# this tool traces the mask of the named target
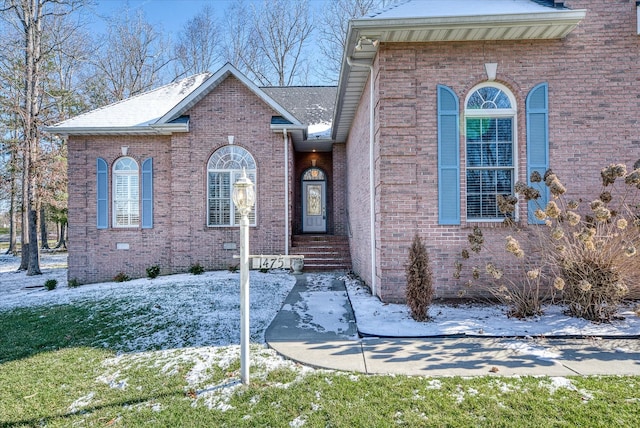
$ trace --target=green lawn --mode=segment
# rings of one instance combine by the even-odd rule
[[[260,344],[252,345],[251,385],[239,385],[239,348],[234,346],[147,350],[143,352],[123,352],[121,332],[127,323],[121,313],[101,304],[97,310],[90,302],[16,309],[0,313],[0,427],[138,426],[237,427],[269,426],[274,427],[385,427],[389,426],[484,427],[631,427],[640,425],[640,377],[580,377],[568,378],[524,377],[431,378],[427,377],[375,376],[310,369],[282,359]],[[127,304],[114,300],[111,305]]]

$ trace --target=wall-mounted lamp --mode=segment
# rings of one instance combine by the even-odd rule
[[[121,148],[121,152],[123,156],[127,156],[128,155],[128,151],[129,147],[127,146],[122,146]]]
[[[234,143],[234,139],[236,138],[232,135],[229,135],[228,138],[228,143],[229,145],[233,145]]]

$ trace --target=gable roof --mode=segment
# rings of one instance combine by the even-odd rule
[[[248,79],[232,65],[228,63],[214,74],[206,73],[195,75],[182,80],[101,108],[86,113],[45,128],[45,131],[62,135],[125,135],[129,134],[146,135],[168,135],[174,132],[189,132],[189,119],[183,115],[194,105],[203,98],[228,77],[232,75],[239,80],[251,91],[274,110],[276,114],[282,116],[295,128],[303,128],[302,123],[288,111]]]
[[[369,75],[369,68],[375,57],[379,43],[508,40],[549,39],[561,39],[573,30],[586,15],[586,10],[574,10],[556,6],[552,0],[407,0],[383,11],[350,21],[343,55],[332,135],[336,141],[345,141],[365,84]]]

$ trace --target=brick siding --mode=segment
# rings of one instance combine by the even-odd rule
[[[233,257],[240,249],[224,249],[226,243],[239,243],[239,227],[208,227],[206,217],[206,178],[207,162],[216,149],[228,144],[228,135],[234,135],[236,144],[248,150],[256,160],[258,177],[256,189],[258,225],[250,230],[251,253],[282,254],[288,241],[284,235],[284,143],[282,134],[270,130],[271,117],[276,113],[234,77],[228,77],[187,113],[190,117],[190,132],[158,137],[143,136],[74,136],[69,139],[69,278],[84,283],[110,280],[121,271],[132,277],[144,277],[146,267],[158,264],[162,274],[187,271],[191,264],[200,263],[207,269],[225,269],[238,263]],[[149,157],[154,158],[154,227],[150,229],[96,229],[96,157],[104,158],[110,168],[121,155],[121,146],[129,146],[128,154],[139,162]],[[118,243],[129,244],[129,250],[115,249]],[[290,166],[293,171],[293,150],[290,144]],[[291,179],[290,191],[293,196],[295,183]]]
[[[381,44],[374,65],[376,108],[375,156],[376,160],[376,214],[378,295],[385,301],[403,301],[406,283],[404,270],[412,237],[417,232],[425,239],[431,259],[438,297],[455,297],[464,289],[465,278],[453,280],[454,265],[474,223],[465,223],[465,167],[461,168],[461,205],[462,223],[460,227],[438,226],[436,85],[442,84],[451,88],[460,99],[460,111],[464,112],[464,100],[475,85],[486,81],[484,63],[498,63],[496,81],[508,87],[517,99],[517,180],[526,181],[526,127],[525,100],[529,91],[540,82],[548,82],[549,102],[550,165],[565,184],[571,197],[594,197],[594,189],[600,189],[600,169],[612,162],[624,163],[629,167],[640,158],[640,126],[636,117],[640,104],[640,36],[636,35],[636,3],[627,1],[576,0],[564,2],[567,7],[587,10],[586,19],[563,40],[498,41],[408,44]],[[351,245],[353,268],[369,283],[371,279],[369,244],[368,129],[369,86],[367,82],[347,143],[349,221],[352,234]],[[483,224],[488,245],[497,250],[502,247],[509,230],[500,225]],[[461,167],[465,161],[464,132],[461,132]],[[526,205],[520,205],[521,220],[526,226]]]

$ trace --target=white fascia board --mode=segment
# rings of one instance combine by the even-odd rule
[[[270,126],[271,130],[280,132],[283,130],[293,131],[296,130],[303,130],[301,131],[307,130],[307,126],[299,124],[298,125],[294,124],[271,124]]]
[[[556,10],[548,12],[477,16],[433,17],[399,18],[391,19],[377,19],[373,18],[365,19],[359,19],[352,21],[354,30],[360,30],[364,31],[374,29],[379,33],[395,29],[402,29],[447,28],[483,27],[488,26],[533,25],[538,24],[547,25],[554,24],[563,25],[572,24],[577,25],[586,15],[586,10]],[[381,42],[386,41],[382,38]]]
[[[303,125],[285,124],[273,124],[269,126],[273,133],[274,132],[282,132],[286,131],[291,134],[294,143],[298,143],[306,140],[307,136],[307,127]]]
[[[44,127],[43,130],[49,133],[57,135],[144,135],[170,135],[176,132],[189,132],[188,122],[184,124],[168,124],[168,126],[157,125],[140,127],[141,126],[129,127],[58,127],[54,126],[50,127]]]
[[[232,75],[239,80],[250,90],[261,99],[281,116],[289,121],[294,125],[301,125],[301,123],[280,105],[246,77],[239,70],[229,63],[227,63],[210,77],[205,82],[182,101],[163,116],[156,121],[156,124],[161,124],[169,122],[182,115],[190,108],[204,97],[230,75]]]

